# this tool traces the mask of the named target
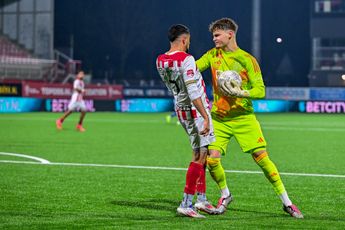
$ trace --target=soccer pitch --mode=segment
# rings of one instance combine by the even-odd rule
[[[79,133],[74,128],[80,114],[73,114],[66,120],[62,132],[55,129],[55,120],[62,114],[46,113],[25,113],[21,114],[0,114],[0,170],[1,174],[0,193],[0,229],[50,229],[54,228],[73,229],[79,228],[98,229],[286,229],[345,229],[345,140],[345,115],[285,114],[258,114],[268,145],[268,149],[271,159],[276,163],[291,199],[300,209],[306,218],[301,220],[292,218],[282,211],[281,202],[260,170],[249,155],[242,153],[237,143],[233,140],[223,161],[224,167],[227,171],[227,180],[234,197],[229,209],[224,215],[209,216],[205,219],[194,219],[177,216],[176,209],[182,197],[186,170],[191,158],[191,152],[187,137],[182,128],[174,123],[166,124],[164,114],[88,113],[85,120],[86,133]],[[219,197],[219,192],[211,178],[207,174],[207,192],[209,200],[216,204]],[[23,156],[7,155],[10,153],[27,155]],[[30,156],[40,159],[26,158]]]

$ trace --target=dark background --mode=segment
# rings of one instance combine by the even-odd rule
[[[190,53],[197,59],[205,52],[213,47],[212,37],[208,30],[208,25],[213,21],[222,17],[231,17],[240,25],[237,37],[239,46],[250,53],[252,49],[252,0],[220,0],[216,1],[202,0],[177,0],[173,1],[147,0],[136,1],[132,0],[57,0],[55,4],[55,47],[69,54],[73,46],[73,57],[82,61],[82,69],[92,74],[94,80],[102,80],[107,78],[110,83],[122,83],[124,79],[131,82],[135,82],[141,79],[160,81],[155,68],[155,60],[157,55],[168,50],[167,31],[170,25],[177,23],[185,24],[190,28],[192,37]],[[261,57],[259,61],[262,69],[264,79],[267,86],[307,86],[310,63],[310,39],[309,32],[310,4],[309,0],[261,0]],[[204,77],[206,81],[210,81],[210,74],[205,72]],[[280,43],[275,42],[277,37],[281,37],[284,41]]]

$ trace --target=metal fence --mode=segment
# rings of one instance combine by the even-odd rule
[[[39,59],[31,58],[23,58],[4,56],[0,56],[0,80],[8,79],[29,80],[49,81],[56,76],[57,68],[57,62],[54,60]]]

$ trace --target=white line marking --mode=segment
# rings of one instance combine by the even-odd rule
[[[69,163],[55,162],[51,162],[47,165],[66,166],[73,166],[94,167],[98,167],[119,168],[142,169],[163,170],[185,171],[188,170],[185,168],[166,167],[152,166],[140,166],[120,165],[102,164],[80,163]],[[320,174],[298,173],[290,173],[280,172],[281,175],[292,176],[298,176],[319,177],[326,177],[341,178],[345,178],[345,175],[325,174]],[[230,173],[251,174],[262,174],[262,172],[260,171],[250,171],[230,170],[225,170],[225,172]],[[36,162],[15,161],[7,160],[0,160],[0,163],[4,163],[25,164],[40,164],[42,163]]]
[[[12,153],[0,152],[0,155],[14,156],[18,157],[31,159],[37,161],[38,161],[43,164],[49,164],[51,163],[47,160],[37,157],[21,154]]]

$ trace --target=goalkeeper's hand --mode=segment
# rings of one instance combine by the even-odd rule
[[[231,81],[229,82],[223,82],[220,86],[221,92],[222,92],[224,96],[233,97],[239,97],[243,98],[246,97],[250,97],[249,91],[247,90],[242,90],[238,84],[237,85],[236,81]]]

